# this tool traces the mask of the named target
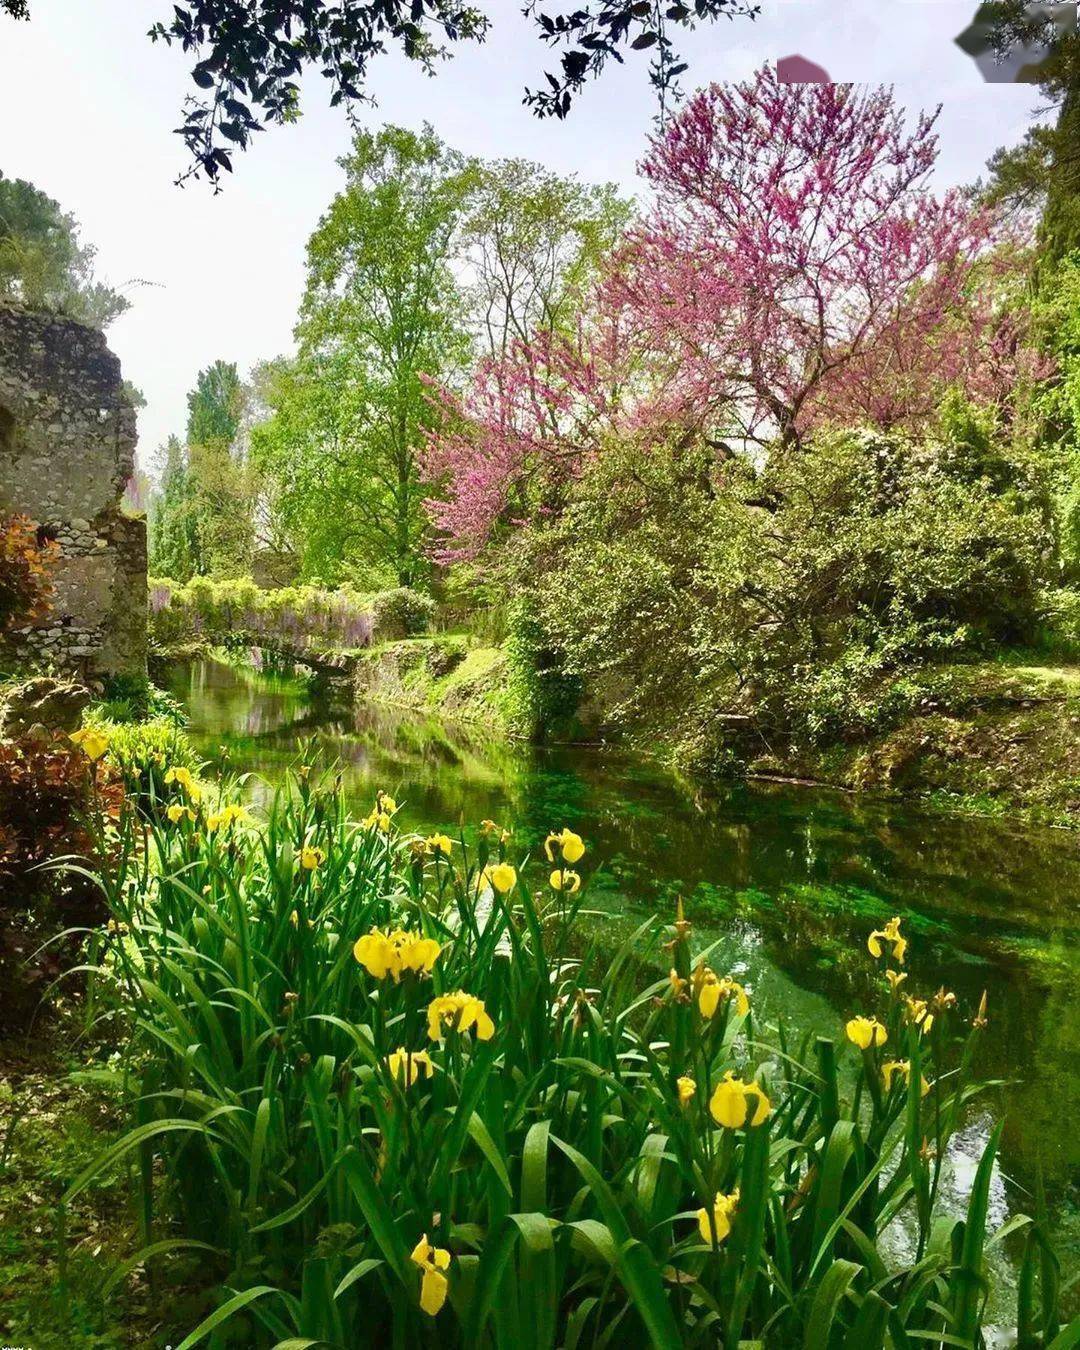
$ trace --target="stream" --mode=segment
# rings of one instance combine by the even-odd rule
[[[746,784],[706,797],[641,757],[609,748],[525,746],[492,739],[480,730],[381,705],[343,706],[311,695],[304,682],[203,661],[175,668],[170,689],[190,714],[190,735],[204,756],[254,774],[249,791],[256,800],[269,794],[287,766],[300,760],[340,767],[349,800],[365,815],[378,787],[391,792],[402,806],[397,821],[406,829],[471,833],[485,817],[513,827],[516,847],[536,849],[550,829],[570,825],[588,843],[589,907],[604,916],[584,921],[597,941],[614,946],[651,914],[670,916],[681,895],[699,947],[720,939],[710,964],[746,983],[759,1017],[785,1020],[792,1029],[841,1036],[843,1019],[871,1008],[877,981],[865,944],[867,932],[897,913],[910,940],[908,988],[925,995],[945,984],[969,1018],[986,989],[990,1013],[976,1069],[982,1079],[1001,1081],[977,1100],[951,1150],[950,1182],[957,1207],[995,1120],[1004,1115],[1005,1127],[992,1195],[992,1221],[1003,1222],[1014,1209],[1032,1210],[1038,1175],[1044,1179],[1066,1277],[1080,1265],[1080,920],[1080,834],[921,811],[913,805],[786,785]],[[1000,1257],[1001,1278],[1011,1283],[1010,1263]]]

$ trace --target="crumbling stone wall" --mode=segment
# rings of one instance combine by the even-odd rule
[[[41,538],[53,538],[60,549],[51,612],[35,626],[18,630],[12,637],[16,657],[44,660],[92,679],[119,674],[146,674],[146,521],[125,511],[121,501],[134,468],[135,412],[123,390],[119,360],[109,351],[102,333],[76,321],[0,304],[0,511],[24,514],[36,523]]]

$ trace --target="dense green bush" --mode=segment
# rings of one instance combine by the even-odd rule
[[[503,645],[507,658],[507,677],[502,704],[508,724],[515,733],[530,739],[561,738],[572,732],[572,720],[581,700],[582,681],[579,675],[566,673],[561,667],[559,655],[547,641],[543,627],[536,616],[534,607],[527,598],[519,598],[508,606],[507,630]]]
[[[399,587],[373,594],[371,598],[371,610],[373,618],[375,635],[381,639],[405,638],[420,635],[428,631],[433,621],[436,607],[431,597],[410,587]]]
[[[229,1323],[233,1344],[500,1348],[742,1346],[860,1347],[982,1344],[990,1246],[1007,1242],[1020,1266],[1014,1318],[1026,1347],[1074,1345],[1080,1326],[1059,1334],[1059,1271],[1042,1211],[989,1234],[990,1187],[1000,1127],[995,1130],[957,1208],[948,1206],[949,1144],[975,1091],[968,1075],[986,1013],[901,983],[907,944],[895,918],[860,944],[867,994],[828,1037],[798,1045],[757,1017],[751,992],[711,967],[688,922],[646,922],[616,950],[582,952],[573,939],[588,851],[580,837],[561,829],[546,841],[552,862],[529,874],[504,831],[488,824],[475,851],[440,834],[425,840],[396,832],[393,802],[381,794],[364,823],[348,819],[338,790],[303,771],[274,797],[264,827],[210,784],[178,803],[174,820],[123,818],[114,862],[102,871],[113,927],[90,941],[97,1001],[110,1000],[126,1034],[112,1081],[130,1108],[131,1131],[70,1182],[60,1213],[103,1173],[134,1155],[145,1246],[115,1276],[162,1258],[174,1244],[198,1251],[222,1283],[218,1308],[180,1343],[187,1350]]]
[[[1052,658],[1075,661],[1080,660],[1080,588],[1056,588],[1047,590],[1041,597],[1040,620],[1036,636],[1036,646],[1041,653]]]
[[[718,459],[710,447],[611,445],[586,468],[557,524],[536,532],[522,556],[537,591],[538,614],[565,671],[603,682],[614,721],[641,731],[689,727],[725,735],[741,724],[751,737],[817,741],[860,734],[904,714],[912,688],[895,676],[942,654],[1031,639],[1038,616],[1040,587],[1050,573],[1047,494],[1038,464],[1008,453],[971,420],[931,440],[864,432],[821,435],[800,452],[774,453],[759,467],[743,456]]]

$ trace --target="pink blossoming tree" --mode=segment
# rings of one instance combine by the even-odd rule
[[[628,370],[627,345],[617,317],[603,311],[590,319],[597,326],[587,328],[584,319],[573,336],[545,333],[528,342],[514,341],[505,357],[482,360],[466,393],[461,398],[442,390],[438,394],[444,413],[439,431],[430,439],[425,456],[425,476],[442,484],[444,495],[427,503],[433,519],[448,541],[435,552],[439,562],[476,558],[488,539],[494,522],[506,516],[522,521],[557,507],[563,487],[582,460],[614,427]]]
[[[652,212],[630,233],[573,339],[519,345],[504,362],[484,366],[466,397],[450,401],[449,429],[429,450],[428,474],[443,490],[430,509],[450,542],[443,556],[476,556],[497,520],[545,507],[607,435],[702,435],[729,453],[732,444],[792,454],[824,423],[917,427],[933,415],[944,389],[954,384],[983,399],[998,395],[1023,361],[1022,333],[1003,326],[997,302],[1015,262],[992,215],[955,190],[936,197],[926,186],[938,152],[933,116],[923,115],[910,129],[888,90],[829,84],[784,84],[766,67],[752,81],[702,90],[652,144],[641,169],[656,193]],[[538,496],[525,488],[539,479],[547,486]]]

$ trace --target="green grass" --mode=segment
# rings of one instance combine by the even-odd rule
[[[209,1297],[197,1269],[178,1260],[168,1270],[170,1293],[167,1314],[143,1270],[134,1271],[115,1291],[103,1296],[105,1280],[131,1252],[139,1236],[127,1169],[122,1165],[102,1171],[67,1213],[66,1262],[62,1273],[56,1226],[57,1206],[72,1179],[97,1157],[105,1143],[121,1136],[126,1113],[116,1092],[100,1088],[87,1079],[102,1068],[107,1050],[97,1060],[71,1050],[79,1028],[69,1006],[58,1020],[35,1024],[32,1034],[0,1042],[0,1290],[0,1341],[44,1350],[149,1350],[178,1342],[177,1328],[203,1316]]]

